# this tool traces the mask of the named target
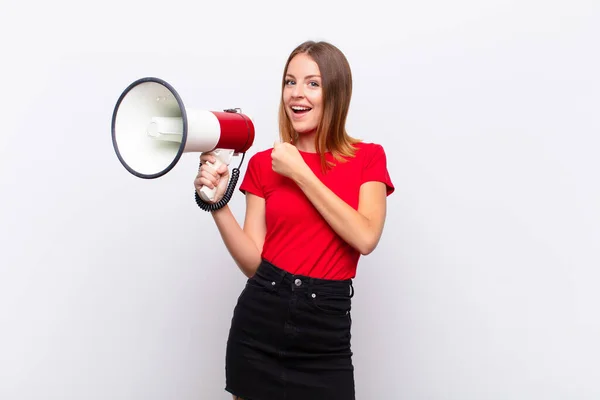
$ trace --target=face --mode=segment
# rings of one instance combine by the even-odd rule
[[[307,54],[297,54],[290,62],[286,72],[285,83],[283,91],[283,100],[287,115],[290,120],[294,130],[299,134],[309,134],[315,132],[322,116],[322,82],[318,65]]]

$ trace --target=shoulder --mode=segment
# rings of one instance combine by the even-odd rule
[[[270,158],[271,156],[272,148],[267,148],[269,149],[260,150],[255,153],[251,156],[251,159],[259,159]]]
[[[370,158],[380,156],[385,156],[385,151],[382,145],[378,143],[368,142],[361,141],[353,145],[356,149],[356,157],[369,159]]]
[[[386,153],[383,146],[379,143],[363,142],[355,144],[357,149],[356,156],[360,163],[362,168],[361,175],[361,179],[363,183],[370,181],[376,181],[385,183],[387,188],[387,195],[389,195],[395,191],[388,169]]]
[[[264,184],[269,181],[269,171],[272,171],[271,162],[271,153],[272,149],[264,149],[266,150],[259,151],[249,156],[246,168],[240,187],[240,191],[244,193],[249,192],[254,194],[260,197],[264,197]]]
[[[272,150],[270,147],[269,149],[261,150],[253,154],[248,161],[249,165],[252,165],[258,167],[266,163],[271,164],[271,154]]]

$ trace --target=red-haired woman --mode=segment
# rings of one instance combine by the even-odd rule
[[[248,279],[234,310],[226,351],[226,389],[235,399],[254,400],[353,400],[355,396],[351,343],[351,299],[354,293],[352,283],[360,256],[371,253],[379,242],[384,226],[387,198],[394,190],[387,168],[385,152],[381,145],[349,137],[345,127],[352,91],[352,77],[349,64],[343,53],[330,43],[308,41],[297,47],[289,56],[284,68],[279,118],[281,142],[252,156],[239,189],[247,196],[243,229],[227,206],[211,213],[223,240],[235,262]],[[202,166],[195,181],[196,191],[204,185],[217,188],[216,202],[226,190],[229,174],[226,165],[215,171],[204,164],[215,160],[207,153],[200,156]]]

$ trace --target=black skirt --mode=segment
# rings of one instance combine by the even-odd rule
[[[352,280],[337,281],[325,280],[293,275],[263,260],[254,276],[247,281],[234,310],[226,351],[226,391],[245,400],[355,400],[354,371],[351,348],[351,299],[353,295]]]

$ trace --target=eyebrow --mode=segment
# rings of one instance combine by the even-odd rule
[[[319,75],[309,75],[305,77],[306,79],[311,78],[321,78],[321,76]],[[286,73],[286,77],[290,77],[296,79],[294,75],[288,73],[287,75]]]

